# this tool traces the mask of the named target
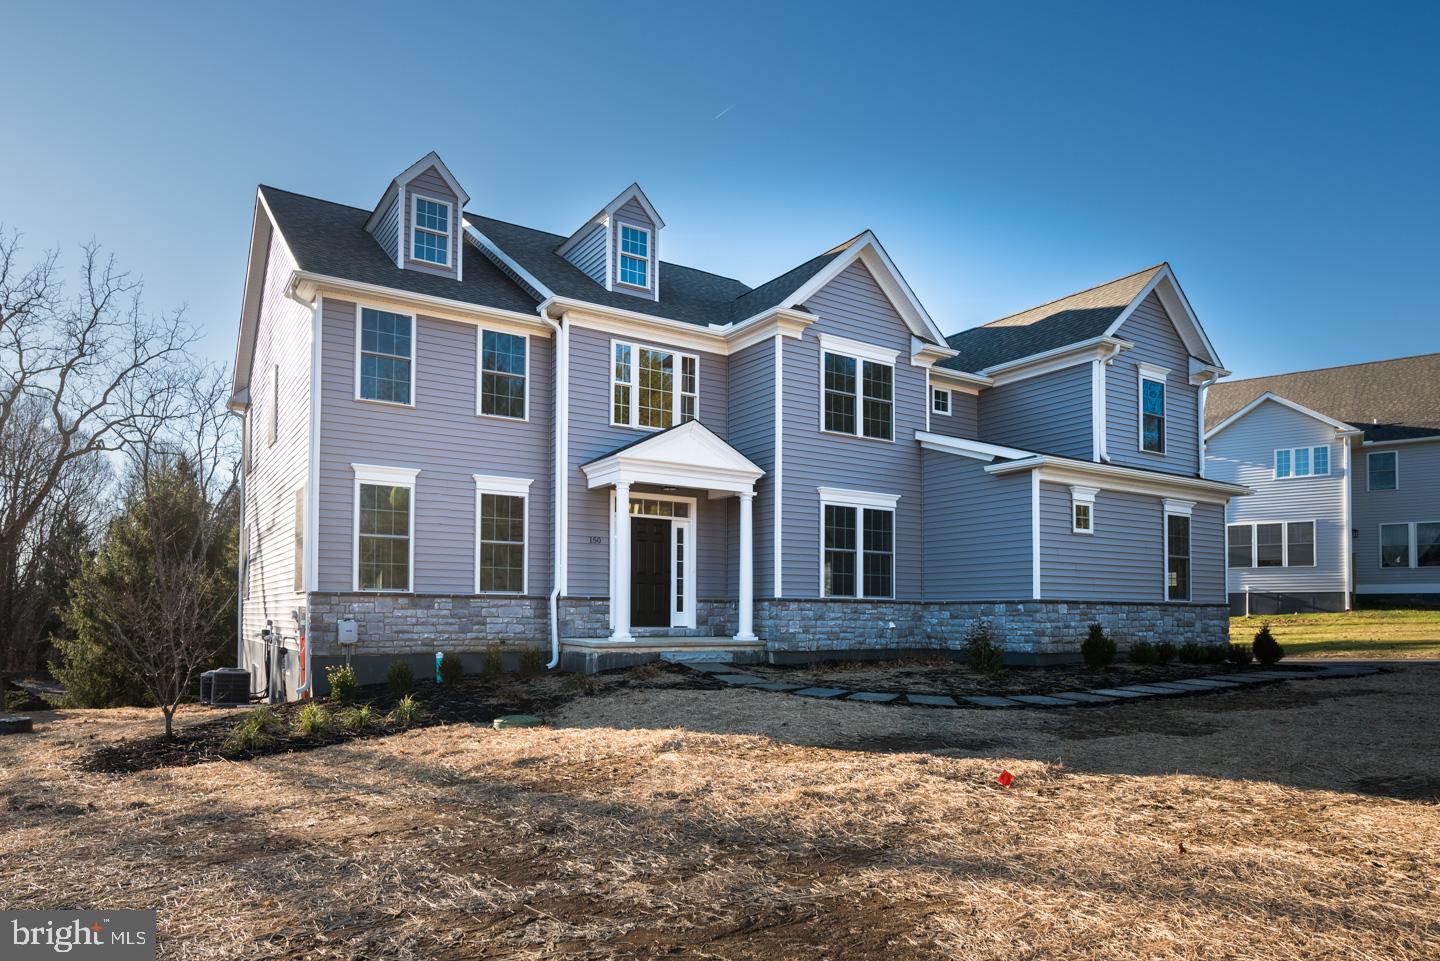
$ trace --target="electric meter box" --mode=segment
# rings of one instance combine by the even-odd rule
[[[337,620],[338,636],[338,644],[343,645],[355,645],[358,640],[358,629],[356,620],[352,618],[341,618]]]

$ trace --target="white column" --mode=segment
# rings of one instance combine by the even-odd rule
[[[633,640],[630,631],[631,561],[630,482],[617,482],[615,486],[614,510],[615,564],[611,602],[614,626],[612,641],[627,642]]]
[[[753,562],[753,491],[740,494],[739,541],[738,629],[733,639],[738,642],[746,642],[758,640],[753,631],[753,595],[754,585]]]

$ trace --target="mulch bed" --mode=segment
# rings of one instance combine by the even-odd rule
[[[109,774],[128,774],[157,768],[189,766],[218,760],[245,761],[259,757],[307,751],[340,743],[388,736],[405,730],[448,724],[488,724],[502,715],[529,714],[544,716],[575,697],[600,695],[626,689],[664,688],[717,689],[727,685],[670,664],[654,664],[587,679],[549,673],[528,681],[509,676],[489,680],[476,675],[465,676],[457,685],[439,685],[429,679],[418,681],[412,693],[420,710],[418,721],[407,728],[383,723],[383,718],[399,700],[384,684],[362,686],[354,703],[371,705],[382,721],[361,732],[333,730],[318,738],[291,733],[291,728],[305,701],[270,706],[286,727],[271,746],[255,751],[235,751],[225,743],[244,715],[228,711],[225,716],[176,729],[172,738],[160,734],[103,746],[84,758],[80,765],[83,770]],[[325,698],[317,698],[335,713],[344,709]]]

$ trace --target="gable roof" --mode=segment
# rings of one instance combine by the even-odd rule
[[[383,212],[391,195],[407,185],[421,173],[433,166],[441,178],[456,196],[458,200],[459,208],[463,208],[470,198],[436,152],[432,150],[390,181],[365,223],[366,230],[373,229]]]
[[[1440,437],[1440,352],[1416,356],[1218,383],[1209,389],[1206,405],[1206,429],[1210,431],[1267,393],[1363,430],[1366,442]]]
[[[1207,440],[1238,421],[1262,403],[1270,402],[1278,404],[1303,415],[1316,420],[1338,431],[1352,433],[1356,430],[1350,425],[1268,391],[1266,391],[1239,409],[1212,426],[1207,426],[1205,436]]]
[[[598,211],[557,247],[556,252],[563,255],[584,237],[588,235],[591,227],[606,222],[632,199],[640,205],[657,230],[661,229],[666,225],[638,183],[633,183]]]

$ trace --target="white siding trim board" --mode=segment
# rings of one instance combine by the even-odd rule
[[[775,385],[774,408],[775,421],[774,434],[774,466],[772,487],[774,492],[773,525],[773,594],[775,598],[783,597],[783,495],[784,485],[783,462],[783,415],[784,403],[783,350],[784,336],[778,331],[775,335]]]

